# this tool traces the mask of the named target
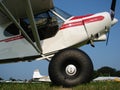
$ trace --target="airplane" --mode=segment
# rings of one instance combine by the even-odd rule
[[[35,69],[37,70],[34,70],[33,75],[33,81],[42,82],[51,82],[50,78],[48,77],[50,76],[45,76],[41,75],[39,69]]]
[[[95,81],[111,81],[120,82],[120,77],[114,77],[108,76],[110,77],[104,76],[100,76],[102,77],[98,77],[92,80]]]
[[[79,49],[78,48],[83,46],[87,44],[89,44],[94,47],[94,42],[99,41],[106,41],[106,43],[108,43],[110,28],[118,22],[118,19],[115,18],[115,14],[116,0],[112,0],[111,9],[110,7],[110,12],[102,12],[94,14],[89,14],[81,16],[73,16],[54,6],[53,0],[0,0],[0,63],[2,64],[6,63],[19,62],[38,60],[44,60],[42,59],[49,61],[48,72],[51,80],[53,84],[57,85],[61,85],[65,87],[70,87],[78,85],[84,83],[90,82],[92,77],[93,71],[93,65],[92,61],[88,55],[83,51]],[[108,32],[108,36],[106,35]]]

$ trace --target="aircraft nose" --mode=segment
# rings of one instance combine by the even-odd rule
[[[115,25],[118,21],[118,19],[114,18],[111,23],[111,26]]]

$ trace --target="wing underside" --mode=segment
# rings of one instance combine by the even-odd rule
[[[22,18],[27,17],[26,12],[26,5],[25,1],[27,0],[0,0],[0,2],[2,2],[12,14],[14,17],[18,19],[18,18]],[[44,12],[54,7],[53,5],[53,1],[51,0],[30,0],[33,12],[35,14]],[[6,16],[5,12],[3,11],[5,10],[1,11],[0,12],[0,24],[3,24],[9,21],[10,21],[8,17],[9,16]]]
[[[12,21],[21,32],[26,39],[34,48],[39,54],[39,57],[43,56],[42,54],[42,50],[40,42],[40,36],[39,38],[37,27],[35,23],[34,15],[44,12],[45,12],[55,7],[53,5],[53,0],[0,0],[0,24],[2,24],[8,21]],[[34,43],[22,27],[19,22],[20,17],[21,18],[28,18],[28,19],[30,22],[30,24],[33,36],[35,40],[35,43]],[[10,61],[8,60],[7,60],[8,62]]]

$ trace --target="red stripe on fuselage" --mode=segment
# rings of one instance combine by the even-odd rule
[[[87,14],[89,15],[80,16],[76,16],[70,19],[70,20],[74,20],[83,18],[88,17],[93,15],[95,14]]]
[[[79,26],[83,25],[83,22],[81,21],[77,21],[79,22],[74,22],[66,24],[63,24],[61,28],[59,29],[61,30],[72,27]]]
[[[61,30],[72,27],[79,26],[90,23],[95,22],[101,21],[105,18],[102,16],[95,16],[97,17],[86,18],[88,19],[83,19],[80,21],[76,21],[68,23],[62,25],[60,29]],[[75,19],[74,17],[74,20],[80,19],[81,18],[77,18]],[[71,19],[70,21],[72,21]]]
[[[21,39],[25,38],[24,37],[20,35],[19,35],[9,38],[1,40],[0,41],[1,42],[9,42]]]
[[[102,16],[96,16],[98,17],[94,17],[83,20],[85,24],[86,23],[90,23],[100,21],[101,21],[105,18]]]

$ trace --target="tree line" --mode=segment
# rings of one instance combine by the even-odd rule
[[[113,76],[120,77],[120,70],[117,70],[114,68],[106,66],[102,67],[100,69],[96,70],[94,70],[93,78],[95,78],[101,76]]]
[[[120,77],[120,70],[117,70],[114,68],[106,66],[102,67],[100,69],[96,70],[94,70],[93,77],[93,79],[100,76],[113,76]],[[16,81],[16,79],[12,78],[11,76],[9,80],[14,81]],[[1,76],[0,79],[0,80],[4,80]]]

